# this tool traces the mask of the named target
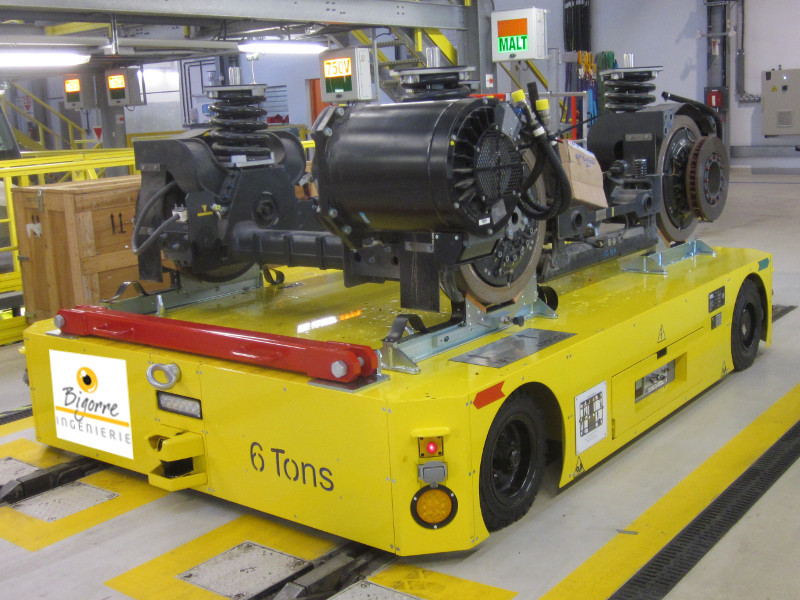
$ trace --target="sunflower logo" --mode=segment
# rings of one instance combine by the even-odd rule
[[[77,373],[77,381],[80,388],[87,393],[92,393],[97,390],[98,382],[97,377],[93,370],[87,367],[81,367]]]

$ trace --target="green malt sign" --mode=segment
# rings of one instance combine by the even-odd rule
[[[516,36],[502,37],[498,38],[498,51],[502,53],[508,53],[524,51],[528,49],[528,35],[518,35]]]

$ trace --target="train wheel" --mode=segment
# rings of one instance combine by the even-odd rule
[[[491,531],[500,529],[519,519],[529,510],[540,485],[545,465],[545,430],[543,418],[539,409],[529,395],[519,391],[508,397],[498,412],[489,430],[482,455],[480,474],[480,499],[482,513],[486,527]]]
[[[745,279],[739,291],[734,308],[731,330],[731,348],[734,368],[741,371],[751,366],[755,360],[761,336],[765,311],[760,293],[755,283],[749,279]]]

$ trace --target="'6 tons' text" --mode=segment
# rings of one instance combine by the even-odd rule
[[[334,487],[332,471],[326,467],[317,467],[312,463],[303,461],[299,462],[287,456],[285,450],[277,448],[271,448],[269,452],[274,455],[274,463],[277,477],[315,487],[319,487],[326,491],[332,491]],[[263,472],[267,464],[264,457],[264,450],[261,444],[257,442],[253,442],[250,447],[250,457],[252,466],[256,471]]]

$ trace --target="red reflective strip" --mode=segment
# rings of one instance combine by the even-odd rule
[[[73,309],[62,309],[57,312],[65,321],[62,332],[74,335],[88,335],[119,340],[240,362],[304,373],[310,376],[334,381],[347,382],[374,374],[378,366],[376,353],[367,346],[337,342],[324,342],[177,320],[147,315],[134,314],[88,306],[80,306]],[[333,375],[332,366],[340,361],[346,366],[346,373],[339,377]]]
[[[514,19],[497,21],[497,25],[498,37],[519,36],[524,36],[528,34],[527,18],[520,18],[518,19]]]
[[[479,409],[505,397],[505,395],[502,390],[504,382],[500,382],[482,391],[477,394],[473,403],[475,407]]]

